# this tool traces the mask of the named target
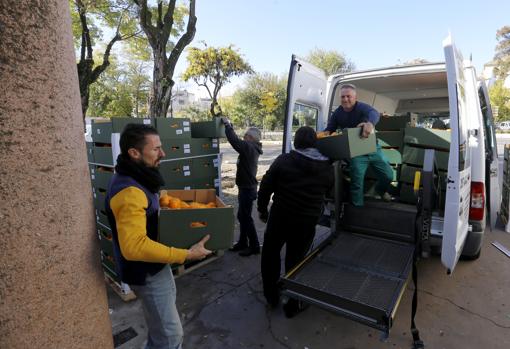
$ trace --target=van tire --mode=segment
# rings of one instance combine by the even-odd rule
[[[472,261],[476,260],[480,257],[481,253],[481,247],[478,252],[476,254],[472,255],[467,255],[461,254],[460,259],[466,261]]]

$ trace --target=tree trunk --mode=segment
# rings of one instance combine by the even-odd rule
[[[38,1],[20,0],[15,3],[0,1],[0,72],[2,88],[0,103],[0,243],[0,348],[113,348],[113,343],[104,282],[101,268],[84,139],[79,87],[70,21],[69,4],[67,0]]]

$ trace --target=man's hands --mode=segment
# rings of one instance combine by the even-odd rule
[[[357,127],[362,127],[361,136],[363,138],[368,138],[370,134],[374,131],[374,125],[370,122],[364,122],[359,124],[358,123]]]
[[[186,258],[187,261],[196,260],[200,260],[204,259],[207,255],[211,254],[212,252],[204,247],[204,244],[210,239],[210,235],[208,234],[197,243],[195,244],[188,250],[188,254]]]
[[[226,117],[221,117],[220,119],[223,124],[225,125],[229,125],[230,123],[229,119]]]

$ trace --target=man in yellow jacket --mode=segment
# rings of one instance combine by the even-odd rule
[[[183,339],[183,331],[175,303],[176,289],[172,272],[168,263],[182,263],[187,260],[200,260],[212,253],[203,246],[210,236],[207,236],[189,249],[183,249],[168,247],[157,242],[159,202],[158,193],[164,182],[158,168],[161,159],[165,156],[157,130],[150,126],[142,124],[128,124],[122,133],[120,140],[121,153],[118,157],[114,175],[109,185],[106,200],[106,210],[112,231],[115,261],[117,269],[122,281],[130,285],[142,302],[148,329],[147,349],[164,348],[181,348]]]

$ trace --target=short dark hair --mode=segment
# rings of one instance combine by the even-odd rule
[[[121,134],[120,141],[121,154],[127,155],[130,148],[135,148],[141,152],[146,143],[145,135],[159,135],[157,130],[153,127],[149,125],[143,124],[137,124],[131,123],[126,125]]]
[[[311,148],[316,147],[317,137],[316,133],[314,129],[308,126],[301,126],[296,132],[294,138],[294,149],[300,149]]]

